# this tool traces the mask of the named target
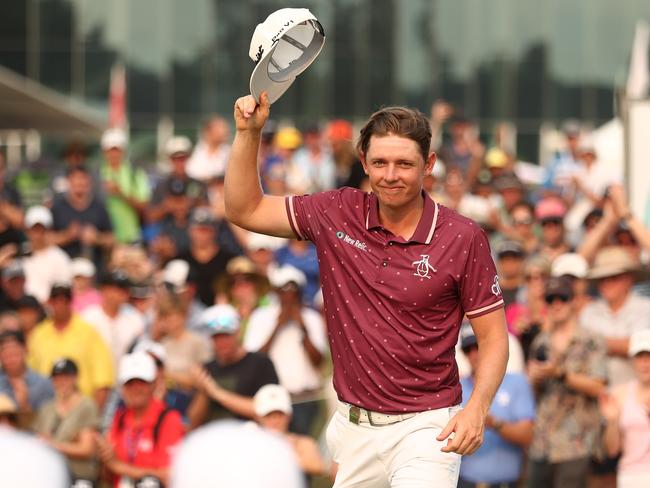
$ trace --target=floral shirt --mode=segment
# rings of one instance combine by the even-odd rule
[[[600,430],[601,420],[597,399],[576,391],[567,386],[565,382],[558,379],[548,379],[537,388],[537,404],[538,408],[533,441],[530,447],[530,458],[536,460],[546,460],[552,463],[563,462],[591,456],[595,451],[600,441]],[[606,381],[607,376],[606,365],[606,351],[604,343],[598,336],[579,327],[566,350],[560,353],[553,352],[551,345],[551,335],[545,331],[536,337],[531,346],[531,352],[545,347],[551,359],[556,361],[567,373],[578,373]]]

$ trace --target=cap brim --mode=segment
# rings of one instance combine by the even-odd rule
[[[250,79],[250,91],[254,98],[259,103],[262,92],[267,91],[269,103],[272,104],[280,98],[287,90],[295,80],[295,77],[285,81],[279,82],[273,80],[269,77],[268,68],[271,58],[272,52],[258,62],[254,69]]]
[[[617,266],[604,266],[600,267],[597,267],[591,270],[587,275],[587,280],[596,280],[609,277],[620,275],[626,273],[630,273],[634,274],[636,279],[641,279],[643,274],[640,269],[636,268],[623,267]]]

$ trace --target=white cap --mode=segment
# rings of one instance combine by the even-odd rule
[[[166,357],[166,352],[165,347],[160,343],[149,339],[145,339],[138,342],[133,349],[132,353],[137,353],[144,352],[149,354],[155,356],[160,362],[165,363]]]
[[[298,269],[290,265],[283,265],[283,266],[270,270],[268,278],[271,285],[277,288],[281,288],[291,282],[294,282],[301,288],[306,285],[306,277],[304,273]]]
[[[112,128],[105,131],[102,136],[101,141],[101,148],[105,151],[113,148],[124,149],[127,144],[127,137],[125,132],[121,129],[116,128]]]
[[[226,304],[220,304],[209,307],[203,311],[200,317],[199,322],[204,329],[211,335],[222,334],[227,334],[231,335],[238,332],[240,324],[240,316],[236,309],[230,305]]]
[[[650,329],[645,329],[634,332],[631,336],[630,335],[628,353],[629,357],[633,357],[642,352],[650,352]]]
[[[120,359],[119,366],[118,381],[120,385],[123,385],[129,381],[134,379],[138,379],[147,382],[152,382],[155,380],[157,372],[155,363],[152,357],[147,352],[135,352],[124,356]]]
[[[259,417],[263,417],[275,411],[279,411],[288,415],[292,414],[292,408],[291,399],[288,391],[283,386],[275,384],[267,384],[258,390],[254,397],[254,406],[255,414]]]
[[[192,150],[192,144],[189,138],[182,136],[174,136],[167,141],[165,145],[165,151],[168,156],[181,153],[190,154]]]
[[[211,423],[191,433],[180,446],[173,457],[170,473],[170,486],[177,488],[191,488],[212,486],[246,488],[305,488],[305,481],[289,442],[282,436],[248,424],[231,420]]]
[[[261,91],[268,91],[269,103],[274,103],[289,87],[298,75],[304,71],[314,60],[322,49],[325,39],[324,30],[316,18],[307,8],[285,8],[276,11],[269,15],[263,23],[257,25],[250,44],[249,55],[256,64],[250,79],[250,92],[259,103]]]
[[[251,232],[248,239],[247,246],[248,250],[252,251],[256,251],[264,249],[272,251],[276,251],[287,244],[287,239],[282,238],[268,235],[255,233]]]
[[[96,268],[92,261],[86,258],[79,257],[75,258],[71,262],[71,270],[73,278],[78,276],[88,278],[95,276],[96,272]]]
[[[46,228],[51,228],[53,224],[53,219],[51,211],[46,207],[39,205],[29,208],[25,214],[24,225],[28,229],[38,224],[42,225]]]
[[[585,279],[588,273],[589,266],[584,257],[576,253],[566,253],[557,257],[553,262],[551,266],[551,277],[559,277],[567,275],[581,279]]]
[[[189,263],[183,260],[177,259],[168,262],[163,271],[163,282],[171,285],[177,291],[181,291],[186,285],[190,270]]]

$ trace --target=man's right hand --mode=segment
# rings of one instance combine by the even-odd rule
[[[262,92],[260,99],[260,104],[258,104],[254,97],[250,95],[240,98],[236,101],[234,109],[234,115],[237,131],[261,131],[265,123],[269,116],[270,110],[270,105],[268,99],[268,93]]]

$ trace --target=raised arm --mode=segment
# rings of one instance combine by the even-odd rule
[[[259,106],[251,95],[240,98],[235,102],[234,113],[236,131],[225,179],[225,201],[226,217],[231,223],[255,232],[282,237],[295,237],[290,225],[285,208],[284,197],[264,195],[261,187],[258,163],[258,153],[262,128],[268,118],[270,107],[267,94],[262,92]]]

